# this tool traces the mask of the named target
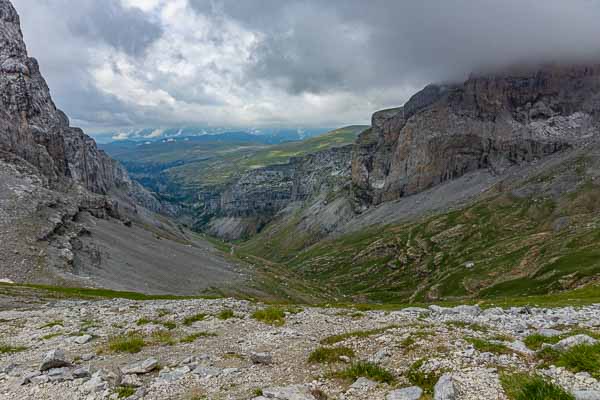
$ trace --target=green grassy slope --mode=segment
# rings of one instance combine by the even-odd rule
[[[309,280],[316,282],[325,282],[339,294],[355,301],[394,302],[469,299],[499,299],[504,297],[537,296],[558,293],[600,281],[600,186],[585,176],[579,176],[580,184],[576,190],[554,197],[541,193],[527,197],[516,197],[510,191],[491,193],[484,199],[463,209],[429,217],[412,223],[374,228],[317,243],[307,248],[301,232],[296,232],[293,218],[285,225],[267,227],[261,234],[240,245],[239,253],[262,257],[285,264]],[[536,178],[536,182],[558,180],[558,175],[550,174]],[[580,174],[586,167],[579,164]]]

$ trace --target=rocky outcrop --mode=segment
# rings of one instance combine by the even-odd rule
[[[402,107],[378,112],[373,115],[371,129],[361,134],[355,145],[352,163],[352,178],[356,195],[365,207],[413,194],[479,169],[501,172],[509,166],[534,160],[567,148],[585,143],[598,133],[600,122],[600,65],[587,66],[553,66],[541,68],[537,71],[514,71],[494,76],[474,76],[461,85],[429,86],[414,96]]]
[[[215,211],[217,218],[210,222],[210,232],[229,239],[242,237],[255,232],[263,225],[271,220],[274,215],[292,203],[299,202],[304,202],[322,193],[334,193],[347,186],[350,181],[352,146],[336,147],[299,157],[293,157],[287,164],[278,164],[252,170],[244,174],[221,195],[219,208]]]
[[[40,71],[37,61],[33,58],[28,57],[20,26],[19,17],[9,0],[0,0],[0,150],[15,154],[35,166],[54,188],[63,188],[70,185],[72,181],[82,185],[91,192],[104,195],[116,189],[131,195],[145,206],[154,211],[161,211],[161,205],[149,192],[131,181],[123,167],[97,148],[95,141],[83,133],[82,129],[70,127],[68,117],[61,111],[57,109],[50,95],[50,91]]]

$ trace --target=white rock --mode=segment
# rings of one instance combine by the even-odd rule
[[[277,387],[267,388],[263,390],[263,397],[268,399],[287,400],[316,400],[314,396],[310,392],[309,388],[306,386],[297,384],[283,387]]]
[[[378,385],[377,384],[377,383],[364,377],[360,377],[350,386],[352,389],[365,390],[369,389]]]
[[[416,386],[395,390],[388,393],[385,400],[419,400],[421,397],[423,392],[422,389]]]
[[[445,374],[440,377],[434,388],[434,400],[455,400],[455,394],[454,387],[451,375]]]
[[[561,351],[565,350],[578,345],[584,344],[588,344],[592,345],[597,343],[597,340],[587,335],[583,334],[579,334],[572,336],[568,337],[560,341],[553,346],[554,349]]]
[[[84,344],[89,342],[92,338],[92,336],[87,334],[85,335],[79,336],[74,339],[74,342],[78,344]]]
[[[67,361],[64,351],[60,349],[54,349],[45,354],[44,358],[40,367],[40,371],[44,371],[48,370],[52,368],[58,368],[72,365]]]
[[[573,394],[576,400],[600,400],[600,391],[592,390],[581,390],[579,391],[574,391]]]
[[[121,368],[121,372],[124,374],[145,374],[150,372],[154,370],[158,365],[158,361],[154,358],[150,358],[143,361],[134,363]]]

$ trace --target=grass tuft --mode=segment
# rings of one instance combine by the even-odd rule
[[[312,352],[309,356],[308,361],[310,363],[331,363],[340,362],[340,356],[346,356],[351,358],[355,356],[355,354],[353,350],[347,347],[339,347],[331,348],[319,347]]]
[[[416,361],[412,364],[406,374],[407,378],[412,385],[421,387],[425,394],[429,394],[433,393],[433,389],[442,374],[438,372],[426,372],[421,369],[426,360],[425,358]]]
[[[20,352],[27,350],[27,347],[21,346],[13,346],[5,344],[0,343],[0,354],[10,354]]]
[[[562,336],[547,337],[536,333],[528,336],[524,339],[524,342],[527,347],[532,350],[539,350],[544,343],[554,344],[561,340]]]
[[[391,384],[396,381],[395,377],[388,371],[382,367],[376,364],[367,362],[358,362],[341,371],[334,372],[333,375],[338,378],[350,380],[354,381],[360,377],[364,377],[377,382],[387,383]]]
[[[280,308],[271,306],[263,309],[255,311],[252,315],[252,319],[253,318],[264,323],[276,326],[280,326],[284,325],[285,321],[285,312]]]
[[[233,311],[229,309],[224,309],[226,310],[222,310],[216,317],[222,320],[226,320],[234,317],[234,313]]]
[[[208,332],[198,332],[186,336],[180,339],[181,344],[182,343],[192,343],[196,341],[198,339],[202,337],[213,337],[217,336],[217,334]]]
[[[115,392],[120,400],[122,398],[127,398],[134,395],[136,391],[134,388],[126,386],[120,386],[115,389]]]
[[[327,345],[331,345],[345,340],[351,338],[362,338],[383,333],[389,329],[393,329],[399,327],[396,325],[392,325],[381,328],[369,330],[355,331],[337,335],[333,335],[321,340],[321,344]]]
[[[466,340],[474,346],[474,348],[480,352],[486,352],[498,354],[511,354],[515,352],[503,344],[495,343],[483,339],[475,338],[467,338]]]
[[[201,321],[205,319],[207,315],[204,313],[199,313],[187,317],[183,320],[183,324],[187,326],[189,326],[193,324],[194,322]]]
[[[64,325],[64,324],[63,320],[53,320],[39,327],[41,328],[38,329],[51,328],[55,326],[59,326],[63,327]]]
[[[513,375],[502,374],[500,380],[505,392],[510,400],[575,400],[575,397],[568,393],[560,387],[554,384],[549,382],[538,376],[533,376],[526,374],[511,374]]]
[[[140,352],[142,348],[146,345],[143,336],[137,333],[130,333],[128,334],[120,335],[109,338],[108,343],[108,347],[110,351],[118,353],[136,353]]]

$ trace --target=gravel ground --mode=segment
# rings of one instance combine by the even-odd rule
[[[462,306],[452,309],[433,306],[428,309],[412,308],[392,312],[323,308],[287,309],[283,326],[274,326],[254,319],[251,315],[265,305],[230,299],[137,302],[126,300],[94,301],[64,301],[37,306],[29,310],[9,310],[0,312],[0,344],[23,348],[16,352],[0,354],[0,398],[4,400],[45,399],[95,399],[118,398],[117,390],[133,399],[248,399],[252,398],[303,399],[343,399],[399,399],[411,397],[394,397],[394,391],[414,385],[409,369],[421,359],[417,371],[444,377],[437,386],[436,399],[506,399],[498,377],[501,370],[534,372],[572,392],[584,391],[588,394],[600,390],[600,382],[585,373],[574,374],[562,368],[541,366],[534,353],[520,341],[528,335],[549,328],[555,328],[564,334],[575,328],[596,332],[600,325],[600,305],[578,308],[536,309],[522,308],[481,310],[475,306]],[[359,361],[369,362],[387,370],[393,377],[393,383],[384,383],[362,378],[341,379],[333,375]],[[108,348],[109,338],[137,331],[147,344],[137,353],[114,352]],[[350,348],[354,353],[353,360],[342,357],[329,364],[308,363],[310,353],[321,346]],[[477,350],[467,338],[477,338],[514,348],[502,354]],[[363,332],[359,335],[341,337],[337,343],[321,344],[322,339],[349,332]],[[200,313],[206,315],[201,320],[185,323],[185,319]],[[221,319],[218,314],[225,310],[233,311],[233,318]],[[188,344],[180,339],[193,334],[202,334]],[[55,368],[47,369],[42,365],[45,357]],[[130,364],[145,361],[147,370]],[[451,390],[451,397],[441,397],[444,390]]]

